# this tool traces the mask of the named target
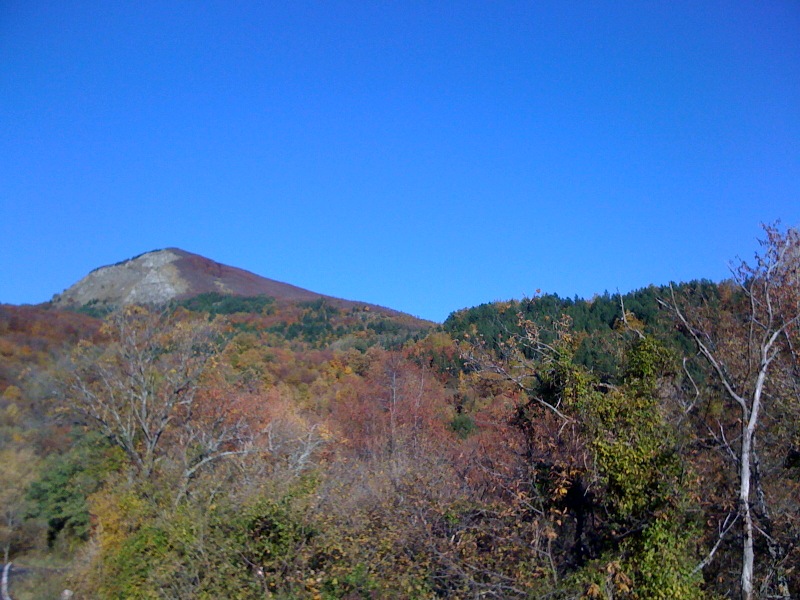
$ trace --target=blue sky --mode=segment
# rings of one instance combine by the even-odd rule
[[[5,0],[0,11],[0,303],[44,302],[95,268],[154,249],[174,246],[325,294],[380,304],[440,322],[454,309],[546,291],[572,297],[698,278],[723,279],[730,259],[752,257],[762,221],[800,226],[800,5],[795,0],[752,2],[404,2],[167,2],[48,2]]]

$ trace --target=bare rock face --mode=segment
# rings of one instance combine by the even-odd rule
[[[179,270],[174,264],[181,256],[172,250],[161,250],[148,253],[112,266],[102,267],[93,271],[53,300],[55,305],[75,305],[79,306],[92,303],[120,305],[137,304],[159,304],[178,297],[188,290],[188,285],[180,276]]]
[[[146,253],[117,264],[96,269],[61,294],[54,296],[52,303],[58,307],[94,304],[109,306],[123,306],[133,304],[163,304],[172,300],[187,298],[209,292],[247,296],[264,295],[293,300],[314,300],[325,296],[298,287],[264,278],[244,270],[217,263],[204,257],[175,248],[170,248]]]

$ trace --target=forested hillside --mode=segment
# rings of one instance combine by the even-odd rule
[[[548,294],[456,311],[440,326],[369,306],[204,294],[162,307],[129,306],[106,314],[89,305],[74,313],[47,307],[0,306],[0,432],[3,474],[1,539],[6,562],[14,561],[9,592],[15,600],[56,598],[67,588],[78,598],[465,598],[794,598],[800,593],[800,312],[800,233],[767,228],[762,253],[725,283],[701,281],[579,300]]]

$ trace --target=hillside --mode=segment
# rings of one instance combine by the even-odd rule
[[[800,511],[800,412],[797,355],[800,294],[796,279],[800,233],[766,230],[771,237],[755,268],[744,265],[730,282],[697,281],[581,300],[548,294],[455,311],[440,328],[400,313],[318,296],[312,299],[210,292],[171,297],[167,305],[108,311],[103,320],[60,308],[0,306],[0,502],[4,507],[0,544],[19,572],[10,593],[17,600],[57,598],[66,587],[85,598],[294,598],[303,599],[448,598],[718,598],[739,596],[741,571],[750,567],[762,597],[791,598],[800,593]],[[111,307],[142,278],[163,290],[184,281],[176,251],[163,251],[122,263],[123,275],[93,281],[102,296],[72,296]],[[225,267],[198,257],[193,271],[205,283],[225,280]],[[742,409],[757,417],[757,462],[754,432],[743,427]],[[750,559],[742,553],[746,534],[755,538]],[[753,489],[743,489],[744,475],[752,473]]]
[[[112,265],[97,268],[62,293],[53,296],[52,305],[57,308],[75,308],[87,306],[102,307],[116,307],[134,304],[155,305],[184,300],[203,294],[216,294],[247,297],[266,296],[285,301],[313,301],[323,299],[335,306],[347,307],[365,304],[332,297],[264,277],[239,268],[222,264],[205,257],[176,248],[169,248],[148,252]]]

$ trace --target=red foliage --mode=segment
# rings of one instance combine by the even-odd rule
[[[27,367],[34,365],[41,365],[53,358],[55,354],[76,344],[81,340],[98,340],[101,321],[88,316],[66,311],[51,310],[34,306],[17,306],[0,304],[0,356],[2,360],[0,368],[0,394],[10,385],[19,385],[21,376]]]

